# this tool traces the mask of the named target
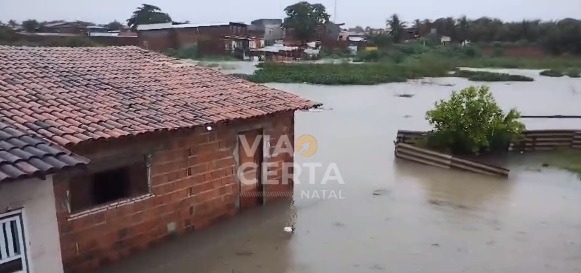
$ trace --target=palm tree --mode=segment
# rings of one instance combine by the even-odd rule
[[[424,19],[422,22],[422,24],[423,30],[421,30],[420,35],[422,36],[427,35],[431,33],[432,25],[432,24],[431,20],[427,19]]]
[[[394,42],[394,43],[398,43],[402,40],[404,32],[404,22],[401,22],[398,15],[394,14],[387,20],[387,24],[389,25],[390,30],[389,34],[391,35]]]
[[[462,42],[466,40],[467,40],[468,36],[469,29],[469,25],[470,23],[466,16],[463,16],[457,20],[457,26],[459,29],[460,34],[460,38]]]

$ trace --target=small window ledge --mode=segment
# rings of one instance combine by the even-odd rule
[[[85,217],[86,216],[92,215],[112,209],[132,204],[152,198],[156,195],[152,193],[147,194],[127,199],[120,200],[115,202],[106,204],[99,206],[86,210],[72,214],[68,218],[69,221]]]

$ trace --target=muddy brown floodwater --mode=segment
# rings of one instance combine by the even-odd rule
[[[296,136],[311,134],[318,140],[317,154],[307,158],[296,155],[296,162],[301,166],[310,163],[320,164],[312,180],[306,168],[297,177],[294,204],[279,203],[245,213],[240,216],[143,254],[121,265],[103,272],[199,273],[255,273],[440,272],[444,273],[479,272],[581,272],[581,182],[576,175],[556,169],[541,167],[541,163],[518,155],[507,160],[512,170],[508,180],[455,171],[444,170],[394,159],[393,142],[397,129],[427,129],[423,114],[437,99],[447,97],[450,92],[472,84],[462,79],[443,78],[373,86],[332,87],[295,84],[269,84],[274,87],[298,94],[324,103],[329,110],[321,112],[299,112],[296,117]],[[506,108],[516,106],[525,114],[581,114],[581,80],[538,78],[534,83],[495,83],[490,85],[501,105]],[[529,128],[581,128],[581,122],[574,120],[535,120],[526,122]],[[343,181],[324,179],[325,169],[335,163]],[[290,223],[297,227],[293,236],[284,232],[282,228]],[[397,97],[402,92],[414,94],[411,98]],[[535,74],[539,71],[521,71],[522,74]]]

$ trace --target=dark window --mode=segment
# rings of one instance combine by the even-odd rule
[[[109,168],[104,170],[74,177],[70,181],[70,200],[72,212],[77,212],[101,205],[146,194],[149,192],[148,173],[146,163],[142,161],[123,167]]]
[[[102,204],[118,200],[123,198],[130,197],[130,189],[129,168],[121,168],[117,169],[98,173],[93,176],[92,190],[93,192],[94,202],[97,204]]]

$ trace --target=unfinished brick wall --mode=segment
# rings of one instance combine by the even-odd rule
[[[171,48],[176,49],[176,43],[174,33],[170,30],[151,30],[147,31],[140,31],[138,34],[138,46],[149,50],[158,51],[164,51]]]
[[[293,113],[283,113],[275,116],[218,126],[208,133],[205,129],[198,129],[185,133],[167,134],[153,138],[144,136],[83,147],[73,147],[73,151],[97,161],[102,154],[119,150],[131,145],[140,145],[143,141],[143,150],[153,148],[150,171],[151,193],[131,200],[127,200],[75,214],[68,212],[68,194],[72,178],[63,176],[55,177],[54,186],[63,262],[66,273],[88,272],[103,265],[117,261],[167,239],[174,234],[178,235],[186,232],[205,227],[221,217],[236,215],[239,184],[236,175],[236,166],[237,134],[242,131],[263,128],[265,135],[271,135],[273,145],[280,136],[287,134],[292,142],[294,138],[294,128]],[[279,179],[283,177],[281,168],[282,162],[292,163],[292,155],[282,154],[271,158],[265,157],[264,161],[272,165],[270,171],[275,173],[268,179]],[[281,197],[280,192],[292,193],[293,184],[289,183],[280,185],[264,185],[266,192],[278,192],[273,195],[267,195],[265,202]]]

